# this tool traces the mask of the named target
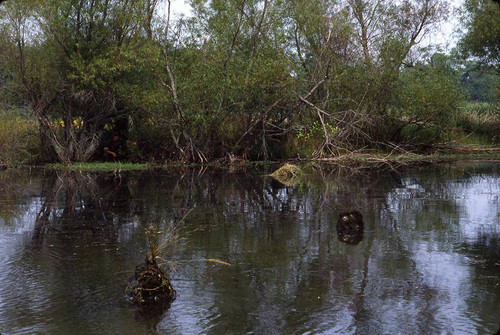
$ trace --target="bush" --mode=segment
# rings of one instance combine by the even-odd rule
[[[35,154],[40,146],[39,140],[37,123],[22,116],[20,111],[15,110],[5,111],[0,110],[0,166],[9,167],[35,162],[36,155]]]
[[[429,142],[442,139],[446,125],[452,126],[453,117],[465,97],[458,84],[458,78],[454,70],[443,60],[435,56],[428,64],[414,67],[404,71],[398,81],[393,109],[393,114],[401,123],[399,135],[403,141],[414,142]]]

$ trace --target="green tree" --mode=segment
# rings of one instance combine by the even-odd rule
[[[483,64],[494,68],[500,74],[500,4],[490,0],[465,0],[461,19],[466,31],[459,42],[459,46],[466,57],[475,57],[480,60]]]
[[[4,2],[0,8],[0,51],[6,56],[0,59],[2,100],[31,109],[39,122],[43,143],[62,162],[91,159],[111,136],[109,129],[114,121],[127,130],[126,138],[137,145],[129,150],[133,159],[160,159],[199,162],[223,157],[230,158],[268,159],[293,155],[301,133],[312,150],[304,150],[316,156],[330,155],[367,146],[379,146],[394,139],[395,129],[408,122],[410,114],[449,115],[448,111],[439,114],[431,104],[423,104],[418,112],[415,104],[409,103],[427,95],[438,99],[437,90],[444,84],[437,79],[437,69],[422,68],[426,75],[422,78],[413,69],[412,57],[420,40],[448,12],[443,0],[407,0],[394,3],[382,0],[309,0],[190,0],[194,17],[170,21],[170,9],[164,19],[155,11],[158,0],[131,0],[123,2],[104,0],[21,0]],[[415,89],[414,96],[399,87],[402,83]],[[421,89],[426,85],[437,85],[425,92]],[[426,122],[424,127],[433,127],[433,121]]]
[[[2,44],[6,50],[7,59],[5,66],[12,79],[12,84],[18,99],[32,109],[39,123],[44,144],[61,162],[84,161],[89,159],[97,152],[105,126],[118,112],[120,79],[133,69],[139,51],[152,37],[152,14],[157,2],[139,0],[120,2],[102,0],[82,1],[48,1],[8,1],[0,9],[2,36]]]
[[[281,131],[280,126],[292,110],[289,103],[293,100],[294,77],[290,75],[293,69],[286,55],[283,31],[283,17],[277,15],[281,2],[233,0],[229,1],[192,1],[194,18],[170,29],[168,37],[164,42],[165,48],[164,56],[168,74],[165,80],[173,106],[173,114],[164,119],[168,130],[171,134],[180,160],[202,160],[206,158],[226,155],[253,158],[269,158],[268,142]],[[179,36],[186,36],[182,41]]]
[[[500,97],[500,93],[498,90],[500,87],[500,74],[490,67],[483,67],[476,63],[472,62],[467,62],[461,76],[461,84],[467,92],[469,101],[486,102],[494,102]]]
[[[390,108],[390,115],[393,119],[390,140],[399,143],[406,143],[411,144],[426,143],[441,139],[446,135],[446,130],[452,127],[450,121],[464,100],[465,96],[459,84],[460,77],[459,72],[455,69],[451,57],[436,52],[427,60],[403,71],[396,84],[396,93]]]
[[[309,22],[316,28],[309,30],[313,35],[306,40],[314,42],[321,33],[324,37],[316,50],[312,42],[309,51],[313,55],[314,61],[322,71],[313,71],[322,75],[316,77],[314,89],[310,91],[309,97],[302,100],[304,104],[313,110],[323,127],[324,140],[316,155],[339,153],[339,148],[350,150],[366,146],[375,146],[390,140],[393,119],[391,115],[390,105],[397,93],[397,82],[406,61],[424,36],[431,31],[434,25],[447,15],[447,6],[445,2],[430,0],[407,1],[393,3],[380,0],[374,1],[352,0],[344,8],[341,3],[332,2],[324,12],[325,21],[311,17]],[[318,0],[318,10],[324,9],[323,2]],[[327,129],[336,129],[333,134]],[[306,13],[315,13],[311,9]]]

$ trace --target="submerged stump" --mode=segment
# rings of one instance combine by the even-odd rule
[[[338,219],[337,225],[336,227],[338,238],[341,242],[354,245],[358,244],[363,238],[364,224],[362,214],[355,210],[354,211],[344,212],[340,213]]]
[[[171,303],[176,297],[176,292],[172,286],[169,278],[159,267],[156,263],[157,262],[146,259],[145,263],[136,267],[135,274],[132,278],[130,288],[131,292],[130,293],[131,300],[139,307],[145,309],[152,308],[156,309],[159,308],[164,310],[169,307]]]

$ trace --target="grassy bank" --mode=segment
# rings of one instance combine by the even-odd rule
[[[470,143],[468,144],[479,143],[485,144],[490,143],[500,143],[500,138],[498,135],[500,132],[500,104],[491,103],[469,102],[457,111],[455,118],[456,126],[456,130],[462,133],[462,138],[461,143]]]
[[[29,164],[37,159],[38,155],[38,150],[40,143],[37,123],[25,115],[19,110],[9,110],[5,111],[0,109],[0,167],[15,167],[24,164]]]
[[[500,162],[500,147],[496,146],[466,145],[456,145],[454,146],[438,146],[430,153],[425,154],[407,153],[394,154],[380,153],[360,153],[348,154],[332,158],[322,159],[320,161],[338,164],[342,166],[359,167],[365,167],[367,168],[375,166],[386,165],[395,167],[404,166],[414,166],[465,161],[473,161],[477,160],[486,161],[496,161]]]
[[[386,165],[394,167],[427,165],[463,161],[472,161],[476,160],[487,161],[496,161],[500,162],[500,147],[491,146],[469,145],[462,145],[458,146],[444,146],[436,147],[432,153],[425,154],[405,153],[364,152],[352,153],[329,158],[300,160],[301,161],[290,160],[296,162],[312,162],[336,164],[343,167],[362,168],[368,168]],[[153,165],[147,164],[110,162],[93,162],[89,163],[76,163],[71,165],[57,164],[49,164],[44,167],[51,169],[63,169],[77,171],[94,171],[98,172],[131,171],[187,167],[186,165],[180,164]],[[217,161],[208,164],[205,166],[221,168],[234,168],[233,164],[223,161]],[[243,168],[247,166],[254,166],[266,162],[237,161],[238,167]],[[193,167],[197,165],[190,164],[189,167]]]
[[[49,164],[44,167],[51,169],[61,170],[84,171],[108,172],[119,171],[130,171],[147,170],[153,167],[149,164],[130,163],[114,162],[90,162],[88,163],[75,163],[70,165],[62,164]]]
[[[340,133],[350,127],[335,127],[329,123],[325,123],[325,129],[319,121],[304,120],[297,129],[284,136],[269,136],[251,145],[261,146],[261,154],[246,155],[244,149],[228,154],[219,142],[214,143],[209,151],[214,151],[214,155],[193,161],[181,155],[174,155],[165,138],[149,138],[160,130],[160,125],[153,123],[145,123],[141,134],[132,134],[131,130],[123,130],[123,134],[109,127],[92,159],[97,160],[109,159],[103,149],[111,143],[116,145],[117,158],[126,163],[106,162],[108,163],[75,163],[70,165],[50,164],[49,168],[89,171],[142,170],[151,168],[182,167],[196,166],[201,160],[207,166],[233,167],[258,164],[254,160],[262,159],[275,160],[299,160],[301,157],[307,161],[314,161],[316,156],[329,157],[320,161],[336,162],[340,164],[369,165],[385,162],[403,164],[419,164],[466,159],[497,159],[495,148],[486,145],[498,145],[500,141],[500,104],[469,102],[462,105],[455,110],[448,126],[444,126],[439,130],[442,134],[435,138],[435,132],[429,132],[427,137],[411,140],[400,134],[405,140],[400,143],[396,140],[368,143],[358,150],[359,146],[353,145],[344,146],[342,141],[348,141],[343,135],[339,137]],[[11,108],[3,110],[0,107],[0,168],[13,168],[25,165],[37,165],[43,162],[53,162],[58,160],[53,150],[45,150],[42,145],[48,141],[41,136],[40,127],[28,110]],[[51,124],[55,133],[62,136],[64,130],[61,125],[64,121],[60,120]],[[438,140],[456,144],[454,147],[435,144]],[[377,152],[374,150],[390,150],[396,148],[393,152]],[[150,163],[131,164],[126,160]],[[357,150],[348,154],[338,155],[348,150]],[[192,162],[186,166],[181,161]],[[411,128],[406,125],[405,131]],[[67,156],[73,159],[78,156]],[[75,124],[81,125],[81,120]]]

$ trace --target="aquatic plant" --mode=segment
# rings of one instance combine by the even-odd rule
[[[269,175],[280,182],[285,185],[293,185],[297,177],[303,174],[303,170],[298,166],[293,164],[286,163],[278,169],[273,172],[273,173]]]
[[[172,301],[176,299],[176,292],[173,288],[170,279],[167,274],[162,271],[156,261],[160,253],[167,244],[162,237],[162,232],[152,225],[145,230],[145,232],[148,242],[148,251],[144,263],[136,267],[134,276],[129,287],[131,300],[138,306],[142,308],[159,307],[163,310],[167,309]],[[174,237],[173,232],[170,236]]]

